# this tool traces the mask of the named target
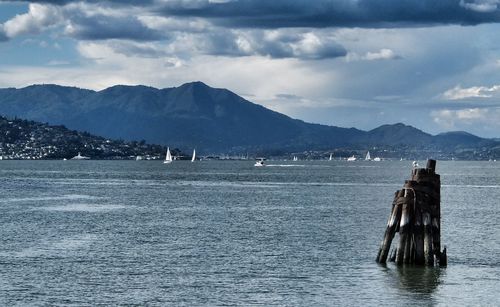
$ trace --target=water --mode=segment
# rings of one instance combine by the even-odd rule
[[[74,305],[79,306],[111,305],[192,306],[288,306],[391,305],[403,306],[456,305],[500,305],[500,203],[500,162],[438,162],[437,172],[442,175],[442,243],[448,246],[449,264],[448,268],[398,268],[392,264],[381,266],[374,262],[384,232],[394,192],[409,178],[410,162],[288,162],[268,161],[268,167],[255,168],[252,161],[207,161],[196,163],[178,161],[168,166],[156,161],[1,161],[0,169],[0,306]]]

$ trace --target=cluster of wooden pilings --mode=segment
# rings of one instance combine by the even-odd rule
[[[447,266],[446,247],[441,253],[440,230],[440,176],[435,173],[436,160],[428,160],[426,168],[413,167],[411,180],[406,180],[403,188],[395,193],[392,209],[384,236],[377,257],[377,262],[386,263],[388,259],[399,265],[406,264],[411,264],[432,266],[436,265]],[[396,232],[399,232],[399,245],[390,252],[390,248]]]

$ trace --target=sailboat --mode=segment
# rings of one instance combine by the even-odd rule
[[[354,156],[352,156],[348,158],[347,157],[347,161],[356,161],[357,158],[353,155]]]
[[[173,159],[172,160],[172,156],[170,152],[169,148],[167,148],[166,157],[164,162],[162,163],[169,164],[167,163],[172,163]]]
[[[365,161],[370,161],[371,159],[370,152],[368,151],[365,158]]]
[[[330,154],[329,159],[329,161],[332,161],[333,157],[332,158],[332,154]]]
[[[78,154],[78,155],[73,157],[73,158],[70,159],[74,160],[88,160],[91,158],[84,156],[83,157],[79,151]]]
[[[298,160],[297,156],[294,156],[293,159],[293,161],[298,161]]]
[[[192,157],[191,162],[194,162],[196,159],[196,153],[194,148]]]

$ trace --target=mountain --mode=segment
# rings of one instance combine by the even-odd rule
[[[173,146],[186,150],[196,147],[202,152],[208,153],[213,152],[264,152],[277,154],[305,150],[330,150],[336,148],[363,150],[370,147],[383,147],[393,150],[430,150],[439,151],[444,149],[448,151],[473,149],[479,146],[497,146],[498,142],[481,138],[460,131],[433,136],[413,127],[402,124],[385,125],[369,131],[306,123],[252,103],[226,89],[212,88],[201,82],[193,82],[172,88],[159,89],[145,86],[128,86],[118,85],[100,91],[96,91],[55,85],[34,85],[19,89],[12,88],[0,89],[0,115],[29,119],[56,125],[64,125],[73,130],[84,131],[109,138],[129,140],[145,140],[150,143]]]
[[[370,131],[360,138],[357,142],[364,144],[376,146],[387,145],[395,146],[400,145],[406,145],[411,144],[421,146],[428,144],[433,140],[433,136],[411,126],[405,125],[401,123],[390,125],[383,125]]]
[[[306,123],[254,104],[227,90],[211,88],[201,82],[193,82],[174,88],[159,89],[142,86],[114,86],[101,91],[93,91],[53,85],[35,85],[20,89],[0,89],[0,114],[55,124],[62,124],[71,129],[88,132],[107,137],[134,140],[145,139],[148,143],[173,144],[181,148],[197,147],[207,151],[286,150],[297,150],[311,147],[325,148],[349,145],[349,139],[363,135],[364,131]]]

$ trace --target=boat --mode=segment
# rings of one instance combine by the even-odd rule
[[[329,159],[329,161],[332,161],[333,157],[332,154],[330,154]]]
[[[370,152],[368,151],[365,158],[365,161],[371,161],[371,159]]]
[[[381,158],[380,157],[376,157],[372,160],[376,162],[382,161],[381,160]]]
[[[255,163],[254,166],[257,167],[264,167],[265,165],[264,161],[266,160],[263,158],[257,158]]]
[[[162,163],[169,164],[167,163],[172,163],[173,159],[172,160],[172,156],[170,152],[169,148],[167,148],[166,157],[164,162]]]
[[[137,155],[135,160],[138,161],[143,160],[143,157],[139,155],[138,156]]]
[[[354,156],[352,156],[348,158],[347,157],[347,161],[356,161],[357,158],[353,155]]]
[[[193,153],[192,157],[191,162],[194,162],[196,159],[196,154],[195,149],[193,149]]]
[[[88,160],[91,158],[84,156],[83,157],[79,151],[78,154],[78,155],[73,157],[73,158],[70,159],[74,160]]]
[[[297,156],[294,156],[293,159],[293,161],[298,161],[298,160]]]

